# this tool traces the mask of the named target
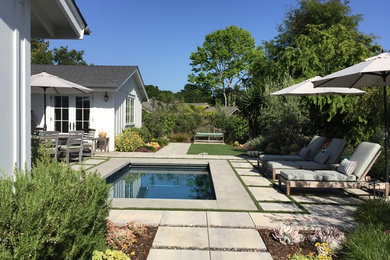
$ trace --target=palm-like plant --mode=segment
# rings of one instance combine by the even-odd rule
[[[248,119],[249,133],[249,137],[254,137],[258,136],[259,132],[259,124],[258,119],[261,113],[262,109],[268,105],[269,101],[269,94],[265,85],[255,84],[243,91],[240,98],[238,102],[238,107],[241,113],[244,117]]]

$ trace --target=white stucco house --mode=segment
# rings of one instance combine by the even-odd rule
[[[31,132],[30,119],[31,111],[30,74],[30,38],[60,39],[82,39],[89,31],[88,27],[74,0],[0,0],[0,87],[1,91],[0,100],[0,119],[1,123],[0,130],[0,164],[0,173],[12,175],[15,166],[19,168],[30,167],[31,157]]]
[[[142,117],[142,102],[148,101],[148,97],[144,85],[138,66],[88,66],[66,65],[32,65],[31,70],[32,75],[45,72],[78,84],[93,90],[92,92],[87,94],[67,95],[57,95],[51,94],[47,95],[47,105],[46,109],[47,121],[47,130],[52,131],[58,131],[62,133],[66,133],[73,130],[79,130],[96,129],[96,135],[101,131],[106,133],[110,139],[109,146],[110,151],[114,151],[114,141],[115,135],[121,133],[124,128],[132,126],[141,127]],[[43,94],[37,94],[31,93],[31,107],[33,118],[32,127],[43,127]]]

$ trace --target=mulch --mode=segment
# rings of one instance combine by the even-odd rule
[[[133,260],[146,260],[153,242],[155,236],[157,231],[157,227],[149,226],[147,226],[147,235],[144,236],[138,239],[136,243],[132,245],[131,250],[137,253],[133,256],[129,257]]]
[[[290,245],[284,245],[280,243],[273,238],[271,234],[273,230],[265,229],[260,229],[259,232],[267,248],[271,255],[274,260],[287,260],[289,253],[292,257],[292,255],[299,252],[304,255],[311,253],[316,254],[317,250],[313,244],[306,240],[298,244]],[[310,235],[314,234],[314,231],[300,231],[299,233],[303,234],[306,238],[309,234]]]

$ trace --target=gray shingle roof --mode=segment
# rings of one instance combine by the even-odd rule
[[[138,66],[90,66],[68,65],[37,65],[33,64],[31,67],[31,75],[42,73],[40,72],[45,72],[73,82],[89,88],[95,89],[102,88],[109,88],[116,89],[120,87],[134,72],[138,70]]]

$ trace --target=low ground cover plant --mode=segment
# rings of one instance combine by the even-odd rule
[[[77,171],[66,165],[56,162],[51,162],[47,155],[37,160],[31,172],[27,171],[23,172],[15,170],[15,178],[1,176],[0,181],[0,259],[86,259],[91,258],[93,250],[97,249],[101,250],[105,248],[106,221],[109,211],[108,193],[110,188],[98,173],[88,173],[82,169]]]
[[[345,249],[343,252],[344,259],[354,259],[358,260],[363,259],[367,260],[382,259],[390,259],[390,203],[380,200],[369,200],[359,206],[354,220],[358,223],[358,227],[347,235],[347,240],[345,244]]]

